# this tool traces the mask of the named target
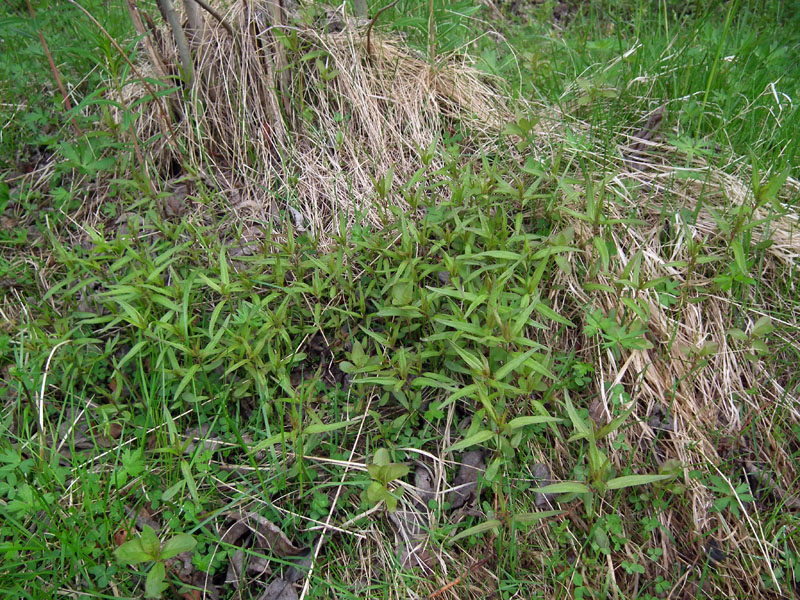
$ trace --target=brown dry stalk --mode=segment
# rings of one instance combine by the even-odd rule
[[[41,29],[37,28],[38,37],[48,60],[50,68],[61,94],[67,112],[71,111],[72,107],[67,92],[54,61]],[[70,118],[77,135],[82,136],[83,132],[78,125],[74,116]],[[28,11],[31,18],[35,20],[36,16],[30,0],[26,0]]]
[[[171,0],[157,0],[157,5],[172,31],[177,48],[183,72],[183,79],[187,89],[192,89],[194,82],[194,76],[193,59],[186,35],[182,26],[180,17],[174,7]]]
[[[367,28],[366,37],[366,41],[367,55],[371,55],[371,31],[375,23],[382,13],[386,11],[396,5],[400,0],[394,0],[391,3],[378,10],[371,20]]]
[[[194,0],[199,6],[211,14],[228,32],[232,37],[235,37],[235,32],[231,25],[225,21],[223,17],[212,7],[204,0]]]
[[[467,576],[471,574],[471,573],[487,563],[491,557],[487,557],[475,563],[468,568],[466,572],[430,595],[427,600],[431,600],[444,593],[458,584]]]

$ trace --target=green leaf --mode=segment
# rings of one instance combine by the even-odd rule
[[[535,306],[535,310],[544,317],[566,326],[574,327],[574,323],[555,312],[552,308],[541,302],[537,302]]]
[[[185,460],[181,460],[179,466],[185,482],[193,501],[200,506],[200,501],[197,488],[196,483],[191,472],[191,469],[189,465]]]
[[[393,463],[386,466],[384,475],[386,483],[400,479],[406,475],[407,475],[410,469],[409,466],[401,463]]]
[[[160,547],[160,542],[154,530],[149,526],[145,524],[140,538],[141,540],[141,546],[144,551],[154,558],[158,558]]]
[[[360,421],[361,417],[357,417],[350,420],[331,423],[314,423],[303,429],[303,434],[314,434],[325,433],[337,430],[343,428]]]
[[[185,480],[181,479],[173,485],[168,488],[162,495],[162,500],[166,502],[173,498],[177,494],[182,491],[186,484]]]
[[[600,237],[596,236],[593,239],[593,244],[598,253],[600,257],[604,272],[608,270],[610,262],[610,257],[608,247],[604,239]]]
[[[184,552],[187,552],[193,549],[197,543],[193,536],[184,533],[180,533],[169,539],[165,544],[163,549],[160,554],[160,558],[166,560]]]
[[[674,475],[664,474],[649,474],[647,475],[632,475],[624,476],[612,479],[606,483],[606,487],[611,490],[613,490],[635,486],[645,485],[674,477]]]
[[[511,360],[507,362],[499,369],[495,373],[495,379],[500,380],[504,379],[506,376],[514,371],[527,361],[537,350],[533,349],[521,354],[520,354]]]
[[[532,490],[535,492],[547,494],[560,494],[565,493],[586,494],[591,493],[590,488],[584,484],[577,482],[561,482],[557,483],[551,484]]]
[[[158,556],[150,554],[143,549],[141,542],[141,538],[137,538],[128,541],[119,546],[114,552],[116,559],[120,562],[130,565],[148,561],[155,560]]]
[[[174,395],[174,399],[177,400],[180,396],[183,391],[186,387],[191,381],[200,369],[201,365],[195,364],[189,368],[179,384]]]
[[[385,486],[381,483],[377,481],[372,481],[368,487],[366,491],[366,496],[369,502],[375,504],[383,500],[385,496],[388,492]]]
[[[164,582],[166,572],[164,563],[161,561],[157,561],[153,566],[147,576],[145,584],[145,598],[160,598],[163,590],[168,586]]]
[[[556,417],[546,416],[526,416],[514,418],[506,424],[513,430],[530,425],[546,423],[555,423],[562,422],[562,419]]]
[[[728,335],[734,339],[740,341],[746,341],[748,338],[747,334],[742,330],[738,328],[732,328],[727,331]]]
[[[751,336],[755,338],[761,338],[765,336],[770,334],[774,329],[771,323],[771,320],[769,316],[762,316],[757,320],[752,329]]]
[[[453,445],[445,450],[445,452],[452,452],[464,449],[476,445],[480,444],[494,437],[495,433],[489,430],[481,430],[476,433]]]
[[[737,238],[731,242],[731,249],[733,250],[735,262],[739,269],[742,274],[747,275],[748,273],[748,269],[742,244]]]
[[[499,520],[495,519],[491,519],[465,530],[452,537],[449,541],[451,543],[463,538],[483,533],[490,530],[500,527],[503,523]]]
[[[467,350],[462,348],[451,341],[451,345],[468,366],[474,371],[481,373],[483,372],[483,364],[478,356]]]
[[[568,415],[577,433],[584,435],[589,439],[591,439],[592,433],[584,420],[580,416],[571,401],[568,392],[564,389],[565,397],[565,402]]]
[[[595,440],[600,440],[616,430],[632,413],[637,403],[633,402],[630,407],[619,416],[614,419],[609,423],[599,429],[595,436]]]
[[[381,448],[374,452],[373,464],[381,466],[388,465],[391,461],[389,453],[386,448]]]

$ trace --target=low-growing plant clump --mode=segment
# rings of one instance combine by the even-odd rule
[[[309,2],[277,21],[266,5],[210,3],[208,46],[194,50],[193,89],[171,32],[150,9],[119,3],[134,19],[125,26],[90,2],[77,3],[112,29],[124,58],[82,11],[74,10],[99,52],[97,88],[74,91],[72,112],[31,96],[55,131],[24,145],[28,120],[6,128],[15,148],[2,143],[0,393],[1,587],[16,597],[82,596],[281,599],[318,597],[559,598],[786,597],[796,593],[800,575],[797,528],[800,421],[797,398],[797,229],[796,97],[800,78],[783,51],[799,43],[788,13],[779,12],[780,32],[770,41],[756,7],[626,3],[614,9],[601,2],[479,6],[403,0],[372,21]],[[8,39],[28,39],[12,60],[55,77],[39,50],[38,26],[58,54],[52,13],[38,7],[38,19],[8,8]],[[77,52],[55,70],[70,81],[88,58]],[[19,68],[0,58],[3,71],[23,90]],[[136,73],[162,61],[168,72],[141,79]],[[263,68],[276,79],[270,87],[248,82]],[[471,77],[472,89],[451,86],[456,73]]]

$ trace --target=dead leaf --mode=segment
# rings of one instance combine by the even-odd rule
[[[259,600],[297,600],[298,596],[296,591],[291,583],[281,578],[279,578],[272,581],[269,586],[259,598]]]
[[[639,152],[647,148],[648,142],[652,142],[660,128],[666,115],[666,105],[663,104],[653,112],[644,126],[633,134],[632,137],[635,141],[630,147],[632,152]]]
[[[312,550],[316,545],[316,540],[311,543],[309,548],[305,550],[302,554],[289,559],[293,564],[288,568],[284,574],[283,579],[291,583],[299,580],[305,577],[310,571],[312,563]]]
[[[425,531],[428,523],[428,501],[435,497],[432,474],[427,466],[418,462],[415,474],[415,488],[413,494],[404,496],[397,510],[389,514],[389,520],[394,526],[397,533],[396,541],[400,548],[400,561],[402,569],[408,569],[419,565],[425,566],[433,560],[426,548],[428,535]]]
[[[800,501],[797,496],[792,494],[777,483],[770,474],[759,469],[753,461],[747,460],[745,463],[745,469],[748,476],[748,480],[754,479],[757,484],[766,491],[772,494],[779,502],[783,503],[784,507],[792,510],[796,510],[800,509]],[[751,487],[757,496],[759,491],[751,482]]]
[[[113,538],[115,546],[119,546],[126,542],[128,537],[128,532],[124,529],[120,529],[115,532]]]
[[[242,575],[244,555],[244,551],[240,548],[230,557],[226,574],[225,584],[233,584],[234,589],[239,589],[242,582]]]
[[[607,421],[604,403],[600,397],[595,397],[590,404],[588,409],[589,415],[595,426],[599,428],[605,425]]]
[[[279,557],[293,556],[302,553],[304,550],[293,545],[285,534],[275,525],[270,521],[254,512],[248,512],[243,516],[249,524],[254,524],[253,532],[260,543],[260,548],[268,548]]]
[[[272,573],[268,558],[262,555],[267,551],[281,558],[294,556],[307,551],[293,545],[285,534],[275,524],[253,511],[242,513],[229,512],[224,515],[234,521],[220,538],[223,543],[239,547],[230,557],[225,583],[230,583],[237,589],[247,586],[244,575],[250,576],[249,581],[262,578]],[[246,548],[251,548],[252,552],[246,552]]]
[[[427,548],[425,542],[421,541],[415,544],[407,543],[402,546],[400,562],[402,568],[406,570],[419,566],[423,568],[423,571],[432,571],[435,565],[435,558]]]
[[[531,472],[534,479],[536,487],[542,487],[551,484],[551,473],[549,467],[543,463],[534,463],[531,468]],[[555,499],[559,494],[550,494],[535,492],[534,499],[536,507],[540,509],[545,508],[552,508],[555,504]]]
[[[208,433],[210,429],[210,424],[202,424],[204,425],[191,429],[186,435],[184,440],[189,442],[183,454],[191,455],[194,451],[198,444],[202,446],[203,450],[212,452],[217,449],[223,446],[224,442],[215,437],[209,437]]]
[[[483,472],[486,468],[483,451],[479,450],[473,450],[466,452],[462,455],[460,468],[448,498],[452,509],[457,509],[467,505],[473,504],[477,499],[477,483],[479,474]]]
[[[424,509],[427,509],[429,502],[435,498],[435,493],[433,479],[433,475],[429,468],[425,465],[420,463],[415,471],[415,491],[419,497],[419,499],[424,506]]]

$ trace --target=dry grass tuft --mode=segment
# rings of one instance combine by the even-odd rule
[[[236,29],[235,39],[212,19],[195,47],[196,84],[188,102],[179,101],[175,95],[168,97],[169,111],[147,99],[135,124],[137,138],[150,141],[145,147],[155,165],[190,164],[212,189],[220,189],[232,216],[262,224],[287,211],[298,228],[312,230],[325,246],[341,221],[381,223],[381,211],[369,199],[375,192],[374,180],[392,168],[396,187],[419,169],[421,152],[458,127],[465,127],[475,148],[490,145],[509,116],[505,99],[465,58],[442,60],[432,65],[395,40],[372,32],[371,54],[367,52],[364,25],[338,15],[328,16],[327,29],[297,25],[275,27],[269,2],[235,3],[223,17]],[[169,31],[156,30],[156,56],[143,70],[153,77],[179,62]],[[148,97],[143,84],[133,81],[123,89],[123,103],[129,106]],[[392,194],[388,201],[408,209],[401,194]],[[278,39],[281,35],[294,40],[289,49]]]
[[[752,246],[772,239],[753,264],[757,284],[736,295],[719,291],[713,280],[733,262],[729,233],[719,226],[720,220],[730,222],[740,208],[754,203],[749,172],[732,174],[685,155],[665,144],[651,143],[632,169],[622,148],[618,164],[597,161],[594,195],[605,185],[605,216],[610,219],[639,219],[639,223],[603,226],[620,259],[615,277],[582,275],[600,260],[591,240],[598,232],[585,222],[565,215],[565,226],[575,229],[575,245],[584,250],[571,256],[575,268],[553,284],[550,301],[576,322],[584,324],[586,312],[600,308],[605,315],[616,309],[621,321],[620,295],[595,288],[587,292],[586,282],[615,287],[614,279],[630,278],[621,269],[637,260],[641,282],[667,277],[678,284],[677,303],[668,307],[661,303],[656,288],[622,291],[649,312],[648,337],[655,348],[614,354],[577,330],[572,340],[552,339],[554,346],[578,349],[588,363],[602,365],[595,388],[602,401],[598,409],[608,421],[610,412],[609,384],[621,384],[637,407],[638,424],[625,430],[625,440],[634,453],[610,452],[616,467],[634,466],[635,472],[655,472],[667,459],[677,459],[687,470],[685,503],[673,502],[658,518],[672,539],[659,532],[665,556],[651,576],[669,576],[673,562],[705,564],[707,543],[714,538],[720,547],[734,548],[747,565],[728,561],[714,566],[725,575],[713,581],[729,583],[727,589],[705,590],[711,597],[741,597],[744,592],[760,598],[762,580],[774,580],[772,560],[779,553],[764,536],[759,521],[771,513],[759,504],[743,506],[740,519],[725,518],[728,513],[711,511],[715,498],[705,482],[687,477],[690,470],[698,467],[735,485],[746,478],[746,464],[754,465],[785,490],[795,489],[799,475],[790,452],[772,437],[774,419],[800,423],[800,403],[794,389],[786,389],[777,374],[765,371],[765,361],[746,357],[747,348],[726,333],[733,327],[749,332],[760,316],[771,315],[783,342],[796,345],[800,317],[796,303],[787,301],[777,321],[774,300],[762,292],[780,286],[779,278],[797,268],[800,245],[797,209],[786,201],[784,215],[768,217],[766,211],[753,211]],[[703,255],[718,256],[718,263],[690,266],[689,241],[703,244]],[[579,212],[585,211],[586,189],[564,193],[564,204]],[[790,179],[782,192],[785,200],[800,193],[800,183]],[[689,226],[680,215],[698,212],[695,224]],[[604,181],[599,176],[610,171],[618,175]],[[638,562],[652,564],[645,556]],[[613,513],[620,507],[604,507]],[[790,506],[792,497],[782,498]]]

